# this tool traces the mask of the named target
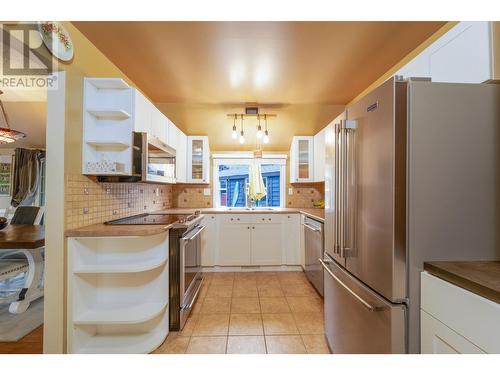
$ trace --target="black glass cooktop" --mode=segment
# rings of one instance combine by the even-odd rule
[[[153,225],[157,224],[160,225],[167,225],[177,223],[182,223],[188,221],[189,215],[183,215],[161,214],[142,214],[106,222],[104,224],[115,225]]]

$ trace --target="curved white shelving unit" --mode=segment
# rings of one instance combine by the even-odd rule
[[[129,264],[121,263],[123,264],[108,264],[104,262],[98,265],[79,266],[72,271],[76,274],[97,273],[132,273],[148,271],[161,266],[167,262],[168,255],[163,259],[146,259],[140,262],[132,262]]]
[[[164,341],[168,334],[169,324],[168,307],[164,312],[157,317],[145,323],[129,325],[127,333],[123,334],[123,325],[90,325],[76,326],[74,336],[78,346],[74,347],[75,341],[70,346],[71,353],[86,354],[144,354],[149,353],[158,347]]]
[[[68,285],[69,292],[68,315],[68,349],[70,353],[148,353],[162,343],[168,333],[169,268],[168,263],[168,253],[169,235],[166,231],[157,235],[136,237],[89,237],[68,239],[69,270]]]
[[[165,302],[147,302],[139,304],[126,308],[114,306],[106,309],[102,308],[97,308],[94,310],[88,310],[80,316],[75,318],[73,322],[77,325],[82,325],[113,324],[135,324],[145,322],[158,316],[165,308],[168,304],[166,300]]]

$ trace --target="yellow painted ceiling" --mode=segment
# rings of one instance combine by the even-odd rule
[[[174,123],[183,125],[183,130],[188,134],[209,135],[210,150],[223,151],[244,151],[256,149],[258,145],[256,135],[258,122],[256,118],[246,118],[243,123],[246,142],[242,146],[238,141],[231,138],[232,128],[234,121],[226,117],[228,113],[244,113],[244,108],[240,105],[233,105],[227,104],[217,105],[211,104],[155,103],[157,107],[171,119]],[[270,143],[261,147],[266,151],[289,151],[292,135],[313,135],[324,127],[344,109],[344,105],[293,104],[295,105],[271,105],[260,107],[260,113],[277,114],[277,118],[267,120],[270,139]],[[241,122],[237,119],[236,124],[239,133]],[[261,126],[264,131],[264,122],[261,118]]]
[[[292,135],[313,134],[336,116],[341,109],[334,106],[346,104],[439,29],[446,22],[72,22],[75,26],[150,98],[180,128],[188,134],[209,134],[212,150],[241,150],[251,146],[241,147],[230,138],[231,120],[226,119],[226,114],[243,109],[245,103],[257,103],[262,111],[272,111],[279,115],[272,126],[275,133],[268,148],[281,151],[288,150]]]

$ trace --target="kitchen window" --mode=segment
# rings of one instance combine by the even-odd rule
[[[214,197],[214,207],[244,207],[249,206],[248,195],[250,164],[255,163],[260,164],[262,178],[266,191],[266,195],[262,198],[254,203],[255,207],[285,207],[285,174],[286,158],[263,158],[255,159],[251,157],[240,157],[220,158],[214,156],[214,173],[213,177]]]

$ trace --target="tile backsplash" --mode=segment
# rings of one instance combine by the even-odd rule
[[[286,197],[287,201],[286,207],[295,208],[310,208],[314,207],[313,204],[314,201],[324,199],[325,195],[324,184],[322,181],[317,183],[304,183],[289,185],[287,187],[287,193]],[[289,188],[291,188],[293,193],[291,196],[289,193]]]
[[[177,184],[172,186],[173,192],[173,207],[180,208],[203,208],[212,207],[212,189],[210,185]],[[205,189],[210,189],[210,195],[205,195],[204,192]]]
[[[170,208],[197,208],[212,207],[212,186],[206,185],[178,184],[174,185],[133,183],[98,183],[92,178],[81,175],[68,175],[65,190],[66,203],[66,229],[72,229],[88,225],[101,223],[106,221],[141,213]],[[299,184],[287,185],[286,198],[286,207],[299,208],[311,208],[315,200],[324,199],[324,183],[314,183],[306,184]],[[204,189],[210,189],[210,195],[205,195]],[[292,189],[293,194],[289,196],[289,188]]]
[[[81,175],[68,175],[66,182],[65,190],[66,204],[66,229],[71,229],[115,219],[136,214],[173,207],[172,196],[172,185],[162,185],[138,183],[97,183],[94,179]]]

